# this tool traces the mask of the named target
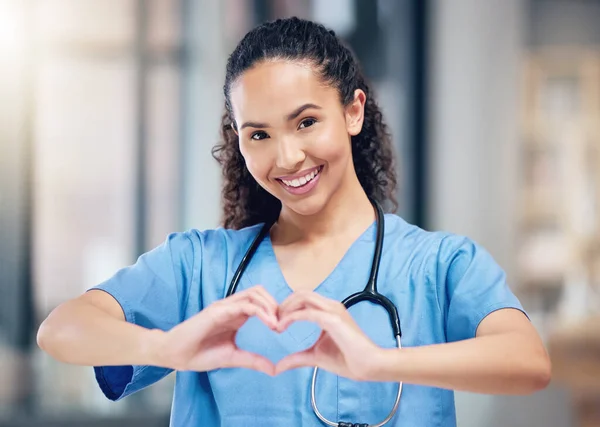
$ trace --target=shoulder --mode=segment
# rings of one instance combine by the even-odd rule
[[[150,272],[166,281],[172,280],[174,276],[177,281],[195,283],[207,266],[214,274],[216,265],[226,266],[237,261],[245,252],[262,225],[258,225],[239,230],[234,230],[221,228],[205,229],[189,229],[168,234],[161,244],[140,256],[136,265],[138,269]]]
[[[431,269],[436,269],[441,265],[457,263],[469,263],[477,256],[485,258],[490,256],[484,248],[472,239],[466,236],[445,231],[434,230],[430,231],[408,222],[396,214],[386,214],[386,232],[385,238],[388,242],[386,246],[408,253],[414,258],[419,258]]]
[[[239,230],[235,230],[220,228],[206,229],[202,230],[198,229],[189,229],[185,231],[172,232],[166,236],[162,243],[142,255],[140,259],[160,259],[167,261],[187,260],[191,262],[196,258],[206,256],[215,253],[223,254],[223,251],[234,252],[239,248],[244,248],[249,245],[260,229],[261,225],[256,225]]]
[[[179,233],[191,239],[192,242],[197,245],[201,245],[204,250],[211,250],[214,246],[219,247],[227,246],[229,247],[243,245],[250,243],[257,234],[262,226],[262,224],[258,224],[237,230],[232,229],[228,229],[221,227],[201,230],[197,229],[191,229],[183,233]]]
[[[222,227],[207,229],[192,229],[182,232],[173,233],[168,236],[167,240],[175,250],[184,255],[195,257],[209,258],[216,256],[221,258],[225,255],[232,255],[241,251],[245,251],[257,234],[262,226],[262,224],[258,224],[238,230],[222,228]]]

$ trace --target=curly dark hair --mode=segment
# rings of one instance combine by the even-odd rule
[[[368,197],[381,203],[386,210],[398,208],[395,192],[397,183],[391,138],[379,107],[354,55],[332,31],[317,23],[293,17],[262,24],[245,35],[228,59],[224,86],[225,110],[222,119],[220,143],[213,147],[212,154],[222,167],[224,181],[222,190],[223,224],[225,228],[239,229],[256,224],[277,220],[281,209],[281,202],[258,184],[247,169],[244,159],[239,149],[238,138],[234,130],[234,122],[230,98],[230,86],[240,75],[261,61],[272,59],[310,61],[324,81],[339,91],[341,104],[347,106],[354,100],[355,89],[362,89],[366,95],[363,127],[359,134],[351,138],[353,163],[359,180]]]

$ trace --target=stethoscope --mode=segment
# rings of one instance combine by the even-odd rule
[[[381,258],[384,234],[384,215],[381,207],[376,201],[371,200],[376,212],[376,219],[377,229],[375,249],[373,257],[369,280],[364,290],[349,296],[342,302],[347,309],[356,304],[363,301],[370,301],[385,308],[389,316],[391,324],[398,348],[401,348],[401,333],[400,322],[397,309],[391,301],[377,291],[377,276]],[[311,402],[313,410],[319,419],[329,426],[338,427],[380,427],[386,424],[395,414],[398,408],[402,389],[402,381],[398,385],[398,390],[394,405],[389,415],[381,422],[377,424],[334,422],[330,421],[323,416],[318,409],[315,396],[316,380],[318,368],[314,367],[311,389]],[[233,277],[227,292],[226,298],[234,294],[244,271],[250,262],[255,252],[260,244],[272,227],[273,221],[264,224],[241,261]]]

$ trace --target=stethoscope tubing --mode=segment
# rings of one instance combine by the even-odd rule
[[[376,242],[369,279],[363,291],[351,295],[342,302],[347,309],[356,304],[363,301],[368,301],[381,306],[387,311],[396,341],[398,349],[401,349],[401,327],[397,309],[391,300],[378,292],[377,287],[377,278],[382,254],[384,234],[384,215],[381,206],[376,201],[371,200],[376,212],[377,224]],[[225,297],[233,295],[237,289],[241,277],[251,260],[258,247],[274,225],[271,221],[263,225],[239,264],[233,276]],[[314,367],[311,388],[311,405],[318,418],[327,425],[335,427],[341,425],[325,418],[318,409],[316,401],[316,380],[318,367]],[[399,381],[397,393],[393,408],[386,418],[379,423],[370,425],[366,424],[359,424],[368,427],[380,427],[391,421],[399,406],[403,383]]]

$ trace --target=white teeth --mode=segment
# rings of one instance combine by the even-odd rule
[[[313,179],[317,175],[318,175],[319,170],[316,170],[304,176],[290,181],[286,180],[281,180],[288,186],[295,187],[299,187],[304,185]]]

